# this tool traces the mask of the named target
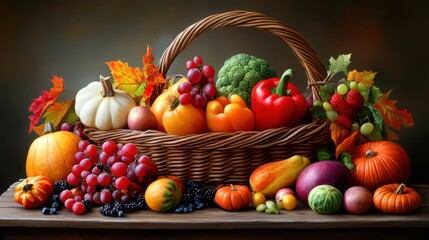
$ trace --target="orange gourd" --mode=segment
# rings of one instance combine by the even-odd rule
[[[60,131],[54,132],[53,124],[49,123],[45,125],[44,134],[33,141],[29,148],[26,161],[26,171],[27,177],[42,175],[48,177],[53,182],[66,179],[72,168],[75,163],[75,154],[78,150],[78,143],[82,139],[72,132],[64,131]]]
[[[222,209],[230,211],[234,211],[242,209],[247,207],[251,202],[252,198],[252,194],[250,190],[247,186],[241,185],[231,185],[229,186],[225,186],[218,189],[215,194],[215,201]]]
[[[370,142],[360,145],[354,146],[352,153],[352,161],[356,169],[351,172],[355,185],[363,186],[372,192],[379,187],[386,184],[401,182],[408,183],[410,176],[410,160],[407,153],[404,148],[397,143],[390,141],[377,141],[375,142]]]
[[[51,181],[48,177],[44,176],[37,176],[33,177],[29,177],[25,179],[17,185],[15,189],[14,200],[18,203],[29,209],[36,208],[43,206],[50,198],[53,192],[54,187]]]
[[[161,178],[152,182],[147,188],[145,192],[145,198],[147,205],[152,211],[159,212],[169,212],[175,209],[181,201],[182,196],[180,187],[175,181],[169,178]]]
[[[411,212],[416,210],[420,206],[421,202],[421,197],[419,193],[412,188],[406,186],[402,183],[400,184],[394,183],[381,186],[374,193],[373,198],[374,206],[379,210],[385,213],[392,214],[403,214]]]

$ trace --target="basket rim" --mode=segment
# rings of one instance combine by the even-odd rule
[[[316,53],[305,40],[301,34],[287,24],[276,19],[265,15],[259,12],[240,10],[234,10],[210,15],[192,24],[181,31],[164,51],[158,63],[158,67],[162,75],[166,76],[169,68],[177,56],[197,37],[207,32],[226,27],[245,27],[254,28],[266,31],[277,37],[289,46],[296,57],[304,69],[308,83],[311,87],[313,95],[313,99],[317,100],[321,100],[320,93],[320,85],[313,83],[322,82],[326,78],[327,72],[325,67]]]

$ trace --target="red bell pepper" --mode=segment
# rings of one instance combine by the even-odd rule
[[[272,128],[287,127],[292,127],[300,124],[307,110],[307,102],[305,97],[301,94],[296,86],[289,82],[289,78],[294,76],[292,69],[288,69],[283,74],[281,78],[271,78],[260,81],[253,87],[251,97],[251,108],[254,112],[255,116],[255,129],[259,131]]]

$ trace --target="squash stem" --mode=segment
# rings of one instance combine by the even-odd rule
[[[27,185],[26,183],[23,187],[23,190],[24,192],[31,191],[33,186],[33,184],[29,183]]]
[[[53,122],[49,122],[45,124],[43,133],[44,135],[46,134],[55,132],[55,128],[53,124],[51,123]]]
[[[232,183],[231,185],[230,183],[231,189],[231,191],[233,191],[237,190]]]
[[[102,96],[105,97],[111,97],[115,95],[115,93],[112,84],[110,80],[110,77],[104,77],[100,75],[100,80],[102,87]]]
[[[374,151],[370,149],[371,150],[367,150],[365,154],[366,158],[371,158],[376,156],[377,154],[377,152],[374,152]]]
[[[396,191],[394,192],[397,194],[402,194],[404,190],[405,186],[404,182],[403,184],[402,182],[398,187]]]

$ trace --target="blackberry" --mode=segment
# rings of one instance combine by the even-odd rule
[[[186,192],[182,195],[182,201],[180,201],[184,204],[188,204],[193,203],[193,198],[190,193]]]
[[[102,215],[107,216],[111,216],[111,209],[113,208],[113,204],[112,203],[108,203],[104,205],[99,208],[99,211]]]
[[[205,205],[204,203],[204,199],[202,195],[196,195],[194,198],[194,203],[197,210],[199,210],[203,209]]]
[[[54,183],[54,194],[59,194],[64,190],[70,190],[74,187],[73,186],[69,184],[66,180],[59,180]]]
[[[139,194],[137,197],[136,201],[138,208],[138,209],[142,209],[146,206],[146,202],[145,199],[144,194]]]
[[[201,188],[201,184],[199,182],[192,180],[187,180],[185,183],[186,189],[189,190],[187,189]]]
[[[214,197],[215,197],[216,190],[213,188],[208,188],[208,187],[203,189],[203,193],[204,203],[206,207],[211,207],[215,205]]]
[[[135,211],[139,209],[137,208],[139,208],[137,203],[135,202],[130,202],[132,203],[127,203],[123,205],[123,209],[124,213],[130,213]]]
[[[84,203],[85,208],[85,212],[89,212],[92,208],[92,203],[88,200],[82,200],[83,205]]]
[[[203,188],[199,187],[197,188],[190,189],[191,197],[192,195],[195,199],[196,196],[202,196],[203,194]]]

